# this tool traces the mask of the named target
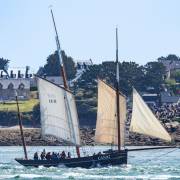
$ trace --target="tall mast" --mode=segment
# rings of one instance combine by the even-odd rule
[[[63,61],[62,57],[60,44],[58,35],[56,26],[53,13],[52,9],[51,8],[51,13],[54,27],[56,36],[55,36],[57,48],[59,58],[60,64],[60,68],[63,80],[63,82],[65,89],[69,89],[67,82],[67,80],[65,70],[63,63]]]
[[[55,39],[56,39],[57,49],[60,63],[61,75],[62,73],[64,87],[65,89],[69,89],[67,82],[67,80],[65,70],[63,63],[63,61],[61,51],[60,43],[58,35],[56,26],[53,13],[52,9],[51,8],[51,13],[54,27],[56,36]],[[78,157],[80,157],[80,153],[79,146],[76,146],[76,152]]]
[[[28,159],[27,154],[26,146],[24,136],[22,125],[22,121],[20,113],[18,99],[17,92],[15,92],[16,94],[16,98],[17,112],[19,124],[21,136],[21,138],[23,145],[24,154],[26,161]]]
[[[118,130],[117,128],[118,132],[118,151],[119,151],[121,150],[120,137],[121,139],[120,134],[120,118],[119,103],[119,67],[118,52],[118,30],[116,27],[116,101],[117,117],[117,122]]]

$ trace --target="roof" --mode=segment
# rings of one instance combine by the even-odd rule
[[[94,65],[93,64],[93,63],[91,59],[87,60],[76,60],[76,63],[80,65],[84,65],[84,64],[88,66]]]
[[[145,93],[141,95],[144,96],[158,96],[158,95],[154,93],[154,94],[149,93]]]
[[[161,102],[164,103],[179,103],[180,101],[180,96],[162,96],[161,98]]]
[[[180,61],[173,61],[169,60],[166,60],[162,61],[158,61],[162,63],[163,63],[163,64],[166,68],[166,70],[171,70],[180,69]]]
[[[12,70],[14,75],[15,74],[17,78],[18,72],[19,71],[21,71],[19,72],[25,76],[26,71],[26,67],[9,67],[7,71],[10,76]],[[1,69],[0,70],[0,74],[5,75],[7,75],[5,71]],[[31,68],[28,69],[28,74],[33,74],[33,72]]]

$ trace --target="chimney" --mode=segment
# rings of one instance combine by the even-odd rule
[[[13,78],[13,70],[11,70],[10,73],[10,78]]]
[[[18,70],[18,78],[21,78],[21,72],[22,71]]]

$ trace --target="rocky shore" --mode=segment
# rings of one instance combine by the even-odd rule
[[[60,140],[55,138],[51,136],[47,136],[45,139],[41,137],[41,129],[39,128],[24,128],[24,135],[26,143],[26,145],[31,146],[50,146],[67,145],[71,145],[70,143],[63,140]],[[15,127],[11,128],[0,128],[0,146],[18,146],[22,145],[21,137],[20,132],[18,127]],[[94,143],[94,133],[93,129],[81,129],[80,132],[81,137],[82,145],[93,145]]]
[[[24,128],[24,133],[26,144],[26,145],[31,146],[47,146],[68,145],[72,145],[62,140],[57,140],[56,138],[48,136],[46,139],[42,139],[39,128]],[[180,126],[178,126],[175,131],[171,134],[174,140],[174,142],[170,144],[171,143],[166,143],[160,140],[156,139],[154,139],[140,135],[135,134],[133,133],[127,134],[126,139],[126,145],[132,145],[141,146],[149,145],[153,146],[160,145],[180,145]],[[21,140],[20,132],[18,127],[15,127],[11,128],[0,128],[0,146],[18,146],[22,145]],[[90,128],[82,128],[80,131],[82,145],[96,145],[94,141],[94,133],[95,133],[94,129]]]

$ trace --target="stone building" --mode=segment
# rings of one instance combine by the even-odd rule
[[[166,78],[169,79],[172,72],[179,71],[180,69],[180,60],[166,60],[160,59],[157,61],[161,63],[165,66],[166,70]]]
[[[0,79],[0,99],[1,101],[14,100],[15,98],[15,93],[17,92],[19,99],[29,99],[30,93],[30,80],[28,79],[13,79],[9,78],[11,79]]]
[[[19,70],[18,69],[17,73],[11,69],[8,74],[7,74],[1,70],[0,73],[0,101],[6,101],[15,100],[15,96],[16,92],[17,92],[19,99],[26,100],[24,99],[29,99],[30,95],[30,80],[32,76],[27,73],[29,71],[25,71],[26,72],[22,73],[24,71]]]

